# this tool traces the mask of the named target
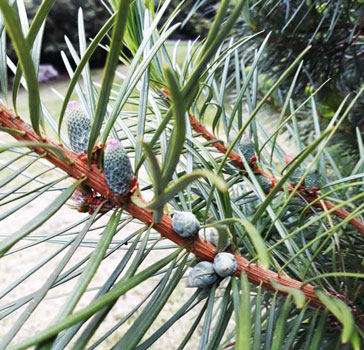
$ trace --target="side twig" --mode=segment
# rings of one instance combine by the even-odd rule
[[[208,141],[212,141],[217,140],[212,145],[221,152],[225,154],[228,148],[219,141],[216,138],[208,129],[201,124],[199,122],[192,114],[189,115],[191,124],[195,131]],[[335,207],[335,204],[329,201],[317,201],[318,196],[309,194],[305,192],[300,191],[299,193],[306,201],[310,203],[315,201],[314,206],[320,209],[325,210],[324,205],[329,210]],[[254,172],[263,176],[269,179],[272,187],[274,187],[278,183],[278,179],[274,178],[263,170],[258,168],[257,164],[253,164],[252,168]],[[240,156],[235,152],[231,150],[229,157],[241,170],[245,170],[243,163]],[[352,226],[356,228],[361,234],[364,234],[364,223],[358,218],[352,218],[349,222]],[[332,214],[343,219],[345,219],[351,215],[347,210],[341,208],[333,211]],[[288,190],[293,190],[293,186],[289,186]]]

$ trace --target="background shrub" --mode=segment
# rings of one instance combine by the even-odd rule
[[[108,18],[109,15],[104,5],[98,0],[57,0],[51,10],[47,18],[44,31],[41,55],[41,62],[47,64],[51,64],[59,71],[64,71],[65,69],[60,53],[62,50],[70,56],[64,37],[67,36],[75,48],[79,50],[79,41],[77,27],[78,10],[81,8],[83,12],[86,38],[91,39],[95,36]],[[95,53],[90,61],[91,67],[100,67],[104,64],[106,56],[106,52],[100,48]],[[42,1],[43,0],[30,0],[25,3],[28,16],[30,21],[33,19]],[[11,58],[15,58],[15,54],[12,50]]]
[[[315,1],[250,1],[244,13],[244,19],[236,26],[234,35],[258,34],[255,39],[260,44],[267,34],[271,33],[269,39],[262,69],[271,77],[277,78],[295,59],[305,46],[311,45],[312,49],[305,58],[304,67],[304,73],[300,77],[293,96],[301,102],[307,95],[307,88],[317,88],[322,84],[329,80],[317,95],[318,101],[318,110],[321,116],[331,119],[344,96],[358,91],[364,80],[364,2],[355,0]],[[364,132],[363,99],[351,111],[349,118],[350,122]],[[287,83],[282,88],[288,89]],[[282,104],[278,97],[278,104]],[[255,53],[251,51],[251,56]]]

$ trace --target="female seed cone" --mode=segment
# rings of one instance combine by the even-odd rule
[[[190,212],[177,211],[172,214],[172,223],[173,229],[179,236],[184,237],[192,237],[196,235],[197,234],[200,227],[200,224],[195,215]]]
[[[316,171],[310,171],[307,175],[305,179],[305,188],[307,192],[318,192],[321,188],[320,174]]]
[[[130,191],[131,187],[131,182],[134,174],[131,165],[129,158],[127,154],[122,146],[118,141],[114,140],[109,140],[106,144],[104,155],[104,169],[105,173],[106,181],[109,187],[114,193],[122,195],[126,194]]]
[[[84,153],[87,149],[88,141],[91,128],[91,121],[81,104],[75,101],[72,101],[68,103],[66,111],[66,121],[67,129],[71,147],[72,150],[77,153]]]
[[[235,258],[233,254],[232,254],[224,252],[220,253],[215,256],[213,266],[215,271],[219,276],[224,277],[231,275],[232,275],[236,272],[237,268],[237,263]]]
[[[253,164],[256,162],[257,158],[257,156],[255,154],[255,148],[254,144],[251,140],[247,134],[243,134],[239,146],[239,150],[248,162],[249,164]]]
[[[193,267],[193,268],[190,272],[187,279],[187,288],[191,288],[195,287],[200,288],[206,287],[213,284],[217,279],[218,276],[216,275],[214,271],[213,264],[209,262],[205,261],[202,261]]]

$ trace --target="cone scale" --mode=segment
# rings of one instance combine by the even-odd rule
[[[72,101],[68,103],[65,116],[68,135],[70,143],[71,148],[74,152],[78,153],[82,153],[86,152],[88,143],[89,136],[91,129],[91,121],[89,117],[86,113],[82,105],[75,101]]]
[[[104,155],[104,168],[106,181],[111,191],[115,193],[120,195],[124,195],[128,194],[131,189],[132,185],[132,180],[134,175],[129,158],[126,152],[122,146],[119,141],[113,140],[109,140],[106,144]]]

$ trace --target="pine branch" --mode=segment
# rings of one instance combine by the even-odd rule
[[[212,145],[221,152],[225,154],[227,152],[228,148],[218,141],[214,135],[205,127],[191,114],[189,115],[191,124],[195,131],[201,134],[207,141],[211,141],[215,140],[217,141]],[[314,206],[323,210],[326,208],[329,210],[335,207],[335,204],[329,201],[321,200],[317,202],[318,196],[309,194],[303,191],[298,191],[297,195],[303,198],[310,203],[315,201]],[[252,164],[252,169],[254,172],[263,176],[270,180],[271,185],[272,189],[278,182],[278,179],[270,175],[261,169],[258,168],[257,164]],[[240,156],[236,152],[230,151],[229,158],[234,161],[240,170],[245,170],[243,163]],[[364,223],[358,218],[353,218],[348,222],[353,226],[362,234],[364,235]],[[347,210],[341,208],[333,211],[332,214],[343,219],[345,219],[351,215]],[[288,186],[288,190],[291,191],[295,188],[290,184]]]
[[[40,138],[28,124],[3,106],[0,106],[0,125],[21,132],[11,134],[14,138],[21,142],[41,142],[49,146],[53,146],[64,153],[64,155],[69,161],[61,160],[52,153],[48,152],[46,148],[38,147],[29,147],[35,152],[39,154],[46,154],[45,158],[50,162],[77,180],[86,177],[84,184],[103,196],[106,199],[115,206],[121,206],[135,218],[148,225],[152,225],[153,228],[159,232],[161,236],[170,240],[180,246],[184,246],[197,257],[206,261],[213,261],[215,254],[215,247],[211,244],[198,237],[193,241],[181,237],[175,233],[172,227],[172,219],[164,213],[161,220],[158,224],[153,222],[153,211],[140,207],[130,201],[130,196],[121,197],[110,192],[105,179],[103,171],[98,169],[96,165],[92,164],[90,169],[86,160],[82,160],[79,155],[67,149],[62,145],[56,143],[47,137],[42,140]],[[249,264],[248,260],[239,255],[235,255],[238,266],[237,273],[238,277],[243,270],[246,273],[250,282],[256,285],[262,285],[264,289],[276,291],[272,284],[272,280],[277,282],[281,285],[299,290],[301,290],[309,301],[310,305],[316,307],[323,307],[323,305],[316,295],[312,285],[308,285],[302,286],[302,282],[293,279],[287,276],[280,275],[255,264]],[[277,292],[286,294],[283,290]],[[345,299],[340,294],[339,299]]]

